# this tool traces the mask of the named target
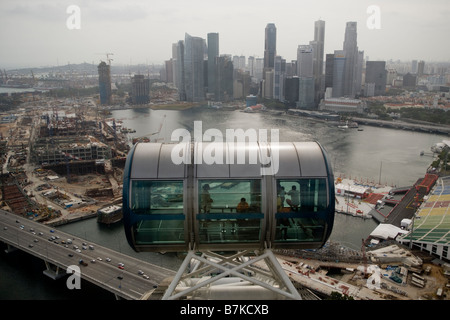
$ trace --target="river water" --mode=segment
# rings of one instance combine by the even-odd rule
[[[112,117],[122,121],[124,127],[135,129],[135,133],[129,134],[130,138],[144,136],[157,132],[150,139],[169,142],[175,129],[185,129],[193,136],[195,126],[198,130],[200,125],[204,140],[212,139],[205,130],[216,129],[215,136],[220,133],[225,137],[227,129],[256,129],[266,129],[269,136],[278,130],[279,141],[317,141],[327,150],[335,175],[344,175],[395,186],[406,186],[411,185],[424,175],[432,160],[429,147],[447,138],[442,135],[431,134],[367,126],[361,127],[362,131],[351,129],[342,130],[331,124],[301,117],[266,113],[246,113],[238,111],[215,110],[201,107],[182,111],[155,110],[141,108],[112,111]],[[68,290],[64,280],[54,281],[41,274],[45,266],[42,261],[20,252],[7,255],[1,249],[0,256],[0,299],[113,299],[113,295],[83,280],[81,290]],[[135,253],[128,245],[121,224],[109,227],[97,224],[96,218],[57,227],[61,230],[153,263],[175,270],[181,262],[180,258],[171,253],[164,254],[154,253]],[[361,246],[361,239],[366,238],[378,224],[373,220],[337,214],[330,239],[350,248],[359,250]],[[425,152],[425,156],[420,156],[421,151]]]

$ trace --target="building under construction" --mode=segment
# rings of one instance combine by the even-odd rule
[[[111,82],[110,65],[106,64],[103,60],[98,66],[99,83],[100,99],[100,103],[103,105],[107,105],[111,104]]]
[[[70,136],[58,136],[60,137],[40,138],[36,140],[32,148],[32,161],[38,164],[49,164],[63,162],[69,162],[75,160],[86,160],[111,159],[111,149],[107,144],[102,143],[92,136],[77,136],[76,140]]]
[[[148,78],[146,78],[142,75],[134,75],[134,76],[131,81],[132,83],[131,94],[132,92],[132,103],[135,104],[145,104],[149,103],[150,99],[150,82]]]

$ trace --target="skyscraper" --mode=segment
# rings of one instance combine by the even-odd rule
[[[176,53],[177,57],[176,70],[176,83],[175,83],[178,90],[179,100],[182,101],[186,101],[185,81],[184,54],[185,48],[183,39],[177,42]]]
[[[134,75],[134,76],[131,81],[132,83],[131,94],[132,92],[132,103],[135,104],[147,104],[150,100],[149,91],[150,93],[150,83],[149,79],[144,78],[144,75]]]
[[[325,29],[325,21],[319,20],[315,21],[314,36],[314,41],[309,42],[313,47],[313,69],[315,86],[315,99],[318,104],[323,94],[324,88],[324,77],[323,73],[324,57],[324,51]]]
[[[276,53],[276,28],[274,23],[268,23],[265,29],[265,41],[264,62],[264,67],[265,69],[270,68],[274,68],[274,64]]]
[[[100,104],[105,105],[111,104],[111,84],[110,65],[106,64],[103,60],[98,66],[99,83],[100,103]]]
[[[374,85],[374,96],[383,95],[386,91],[386,77],[387,79],[386,62],[384,61],[366,61],[366,68],[365,85],[373,83]],[[370,94],[365,94],[368,95]]]
[[[332,97],[341,97],[343,96],[345,73],[346,58],[344,50],[335,50],[334,52],[333,71],[333,84]]]
[[[185,79],[186,101],[197,102],[205,100],[204,83],[204,39],[197,37],[193,37],[186,33],[185,36],[185,50],[184,59]]]
[[[216,76],[217,68],[217,57],[219,57],[219,33],[208,33],[207,37],[208,43],[208,93],[213,94],[216,90],[216,82],[217,74]]]
[[[358,47],[357,46],[357,22],[347,22],[346,26],[344,43],[343,46],[343,50],[345,54],[344,82],[343,89],[343,96],[354,97],[357,90],[356,86],[357,80]]]
[[[312,45],[299,45],[297,52],[297,65],[298,69],[297,73],[299,78],[299,98],[298,107],[303,108],[310,109],[314,107],[314,103],[315,93],[313,65],[314,59],[314,53]]]

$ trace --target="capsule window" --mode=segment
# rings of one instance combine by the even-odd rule
[[[276,222],[276,226],[275,241],[311,242],[322,241],[326,230],[326,217],[328,204],[327,183],[326,179],[322,178],[310,178],[306,179],[299,179],[293,180],[289,179],[277,181]]]
[[[260,241],[260,237],[261,223],[264,216],[261,211],[261,180],[199,180],[198,187],[198,205],[199,211],[197,215],[197,219],[199,226],[200,243],[206,243],[250,242],[256,242]]]
[[[132,182],[132,193],[131,206],[134,213],[139,214],[174,214],[183,213],[183,181],[160,181],[136,180]]]
[[[136,180],[131,183],[132,194],[131,203],[131,209],[138,218],[133,227],[133,235],[136,245],[146,245],[184,243],[185,239],[184,227],[185,217],[183,210],[183,181],[160,181]]]

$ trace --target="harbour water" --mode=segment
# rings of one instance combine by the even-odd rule
[[[202,108],[196,108],[182,111],[154,110],[147,108],[114,110],[111,116],[122,121],[124,127],[131,128],[137,131],[129,135],[130,139],[134,137],[148,136],[161,128],[160,133],[149,137],[153,140],[169,142],[175,129],[186,129],[193,136],[194,121],[201,121],[203,140],[212,139],[207,129],[217,129],[215,135],[220,131],[225,138],[226,129],[267,129],[269,137],[271,130],[279,130],[279,141],[318,141],[327,151],[336,176],[340,174],[394,186],[408,186],[416,182],[418,178],[423,177],[432,160],[429,155],[431,146],[445,139],[447,136],[375,127],[364,126],[362,131],[351,129],[341,130],[337,126],[315,120],[286,115],[276,115],[269,113],[250,113]],[[53,281],[42,274],[44,262],[19,252],[8,256],[0,250],[0,299],[113,299],[113,295],[85,282],[81,283],[84,290],[72,291],[67,289],[64,281]],[[175,254],[143,253],[136,253],[128,246],[121,223],[108,227],[98,224],[94,218],[58,227],[61,230],[139,258],[175,270],[181,261]],[[361,246],[361,239],[366,238],[377,224],[374,220],[337,214],[330,239],[350,248],[359,250]],[[421,151],[425,152],[425,156],[420,156]]]

